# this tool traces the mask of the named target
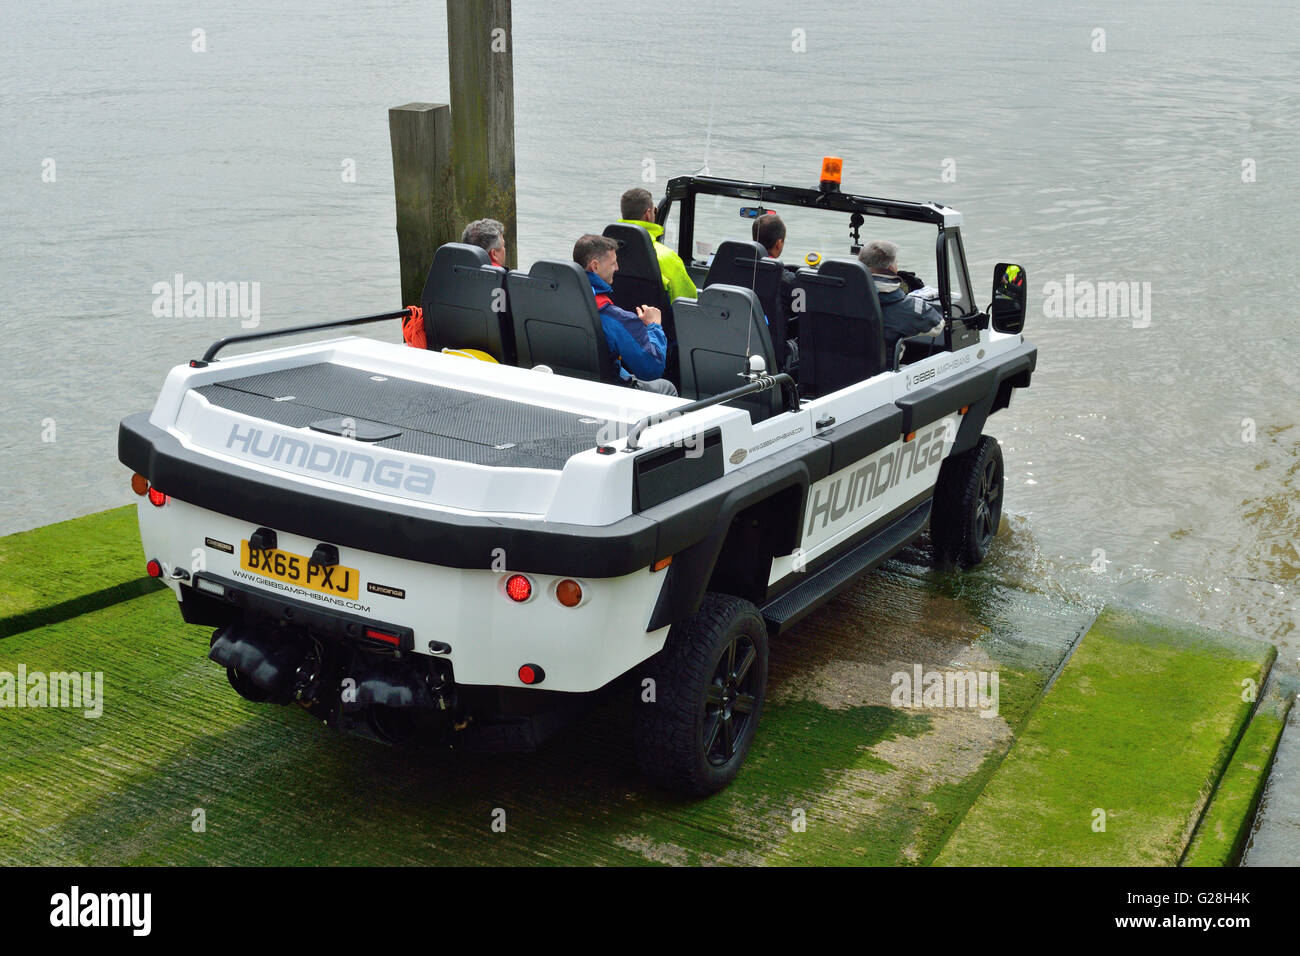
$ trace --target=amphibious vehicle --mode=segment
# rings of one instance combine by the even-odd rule
[[[674,348],[667,367],[681,394],[675,398],[620,385],[584,271],[571,261],[540,259],[526,272],[492,267],[481,248],[451,242],[436,251],[419,308],[228,337],[169,373],[153,410],[121,421],[118,457],[132,471],[147,569],[174,590],[184,622],[213,629],[209,655],[248,700],[298,705],[330,724],[392,742],[423,734],[480,749],[532,749],[610,686],[629,687],[638,764],[655,784],[695,795],[720,790],[737,774],[757,730],[766,692],[769,641],[928,529],[937,559],[965,567],[981,560],[992,542],[1002,511],[1003,457],[983,425],[1032,379],[1037,350],[1023,338],[1025,270],[999,264],[989,309],[975,308],[958,212],[937,203],[892,201],[842,192],[836,162],[825,163],[822,181],[810,189],[700,176],[672,179],[657,210],[700,288],[698,297],[667,302],[648,232],[620,222],[605,232],[621,242],[614,297],[621,306],[659,305]],[[778,293],[785,266],[743,236],[766,210],[777,209],[809,244],[846,225],[851,255],[868,220],[885,236],[922,230],[912,261],[933,273],[942,334],[906,340],[886,355],[880,303],[869,272],[856,258],[811,255],[792,275],[794,309]],[[428,350],[352,335],[229,356],[228,346],[350,324],[422,321]]]

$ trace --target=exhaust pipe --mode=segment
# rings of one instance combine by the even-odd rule
[[[235,690],[246,699],[256,702],[288,703],[292,699],[299,667],[304,662],[304,653],[297,648],[278,640],[273,640],[257,630],[242,624],[229,624],[214,632],[209,655],[210,659],[227,668],[228,679]]]
[[[421,702],[422,685],[417,676],[413,673],[392,676],[373,674],[364,677],[357,682],[356,699],[358,705],[376,705],[398,709],[432,706],[432,701]]]
[[[412,736],[417,726],[417,713],[438,710],[438,703],[419,673],[409,670],[399,671],[362,670],[348,680],[355,682],[341,694],[341,708],[345,713],[360,714],[372,733],[386,743],[400,743]]]

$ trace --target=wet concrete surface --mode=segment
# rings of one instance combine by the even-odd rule
[[[1247,845],[1242,861],[1242,866],[1300,866],[1300,709],[1293,706],[1275,756],[1273,767],[1262,798],[1255,822],[1256,828]]]

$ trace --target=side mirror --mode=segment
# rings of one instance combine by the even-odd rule
[[[993,283],[993,294],[990,308],[991,324],[994,329],[1000,332],[1016,334],[1023,330],[1027,308],[1027,275],[1023,267],[1016,264],[1000,263],[995,268]]]

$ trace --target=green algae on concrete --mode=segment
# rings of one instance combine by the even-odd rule
[[[1050,691],[1031,716],[1012,749],[936,859],[940,865],[1173,865],[1179,863],[1196,823],[1239,738],[1277,651],[1272,645],[1108,608],[1097,618]]]
[[[0,538],[0,638],[91,611],[159,589],[160,585],[145,575],[134,504],[6,536]]]
[[[929,860],[978,792],[1062,655],[1092,619],[1092,611],[1008,590],[983,603],[936,594],[934,585],[897,564],[864,579],[773,645],[771,694],[750,759],[730,789],[694,802],[647,789],[638,777],[630,745],[632,708],[640,698],[635,680],[624,700],[605,701],[534,754],[475,754],[424,747],[389,747],[322,728],[298,708],[250,704],[233,694],[221,669],[206,659],[210,630],[183,624],[170,592],[151,593],[0,641],[0,672],[73,670],[103,673],[103,714],[95,719],[73,709],[0,709],[0,864],[682,864],[921,863]],[[1004,676],[998,720],[963,712],[890,707],[890,675],[916,663],[932,668],[995,668]],[[134,525],[122,532],[134,547]]]
[[[1203,816],[1182,862],[1184,866],[1228,866],[1236,864],[1245,843],[1258,801],[1295,696],[1294,688],[1273,678],[1268,684],[1255,712],[1242,736]]]

